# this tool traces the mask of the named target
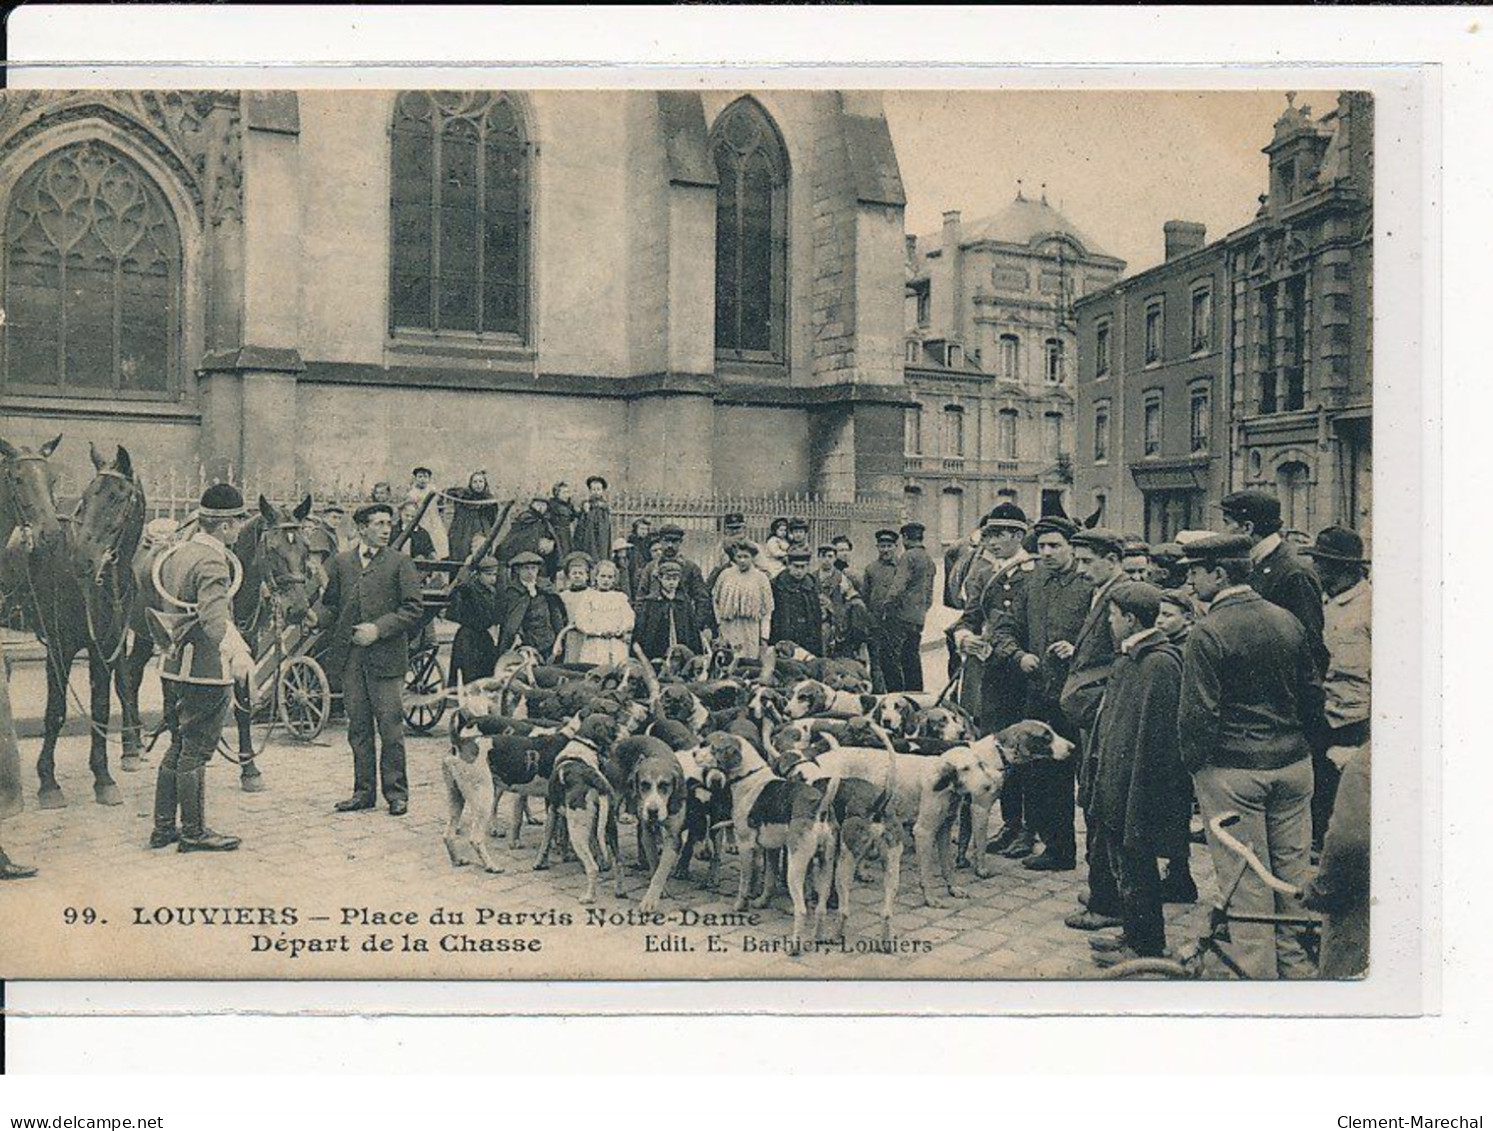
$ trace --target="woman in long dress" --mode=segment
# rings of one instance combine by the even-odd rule
[[[719,639],[729,644],[738,656],[753,658],[760,656],[770,628],[774,602],[770,578],[757,564],[757,548],[748,542],[738,541],[730,549],[733,568],[723,570],[717,579],[712,596],[719,629]]]
[[[572,618],[572,630],[567,640],[567,655],[572,640],[578,642],[577,663],[595,665],[619,665],[628,659],[630,638],[635,626],[635,613],[625,594],[616,588],[618,577],[616,565],[608,559],[597,564],[594,573],[594,587],[575,595],[569,606]]]
[[[467,555],[474,535],[487,536],[498,517],[499,505],[491,493],[486,471],[479,470],[472,473],[465,488],[454,487],[445,492],[451,503],[451,518],[448,534],[451,554]]]

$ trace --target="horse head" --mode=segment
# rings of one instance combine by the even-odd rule
[[[96,587],[103,585],[107,571],[114,566],[130,567],[140,541],[145,523],[145,497],[143,488],[135,472],[127,449],[119,445],[113,461],[105,460],[91,443],[90,455],[97,473],[82,494],[68,533],[72,558],[82,578]]]
[[[59,436],[35,450],[25,447],[19,448],[0,438],[0,524],[0,543],[8,545],[18,531],[28,551],[44,546],[61,546],[64,537],[55,502],[55,473],[48,460],[63,439]]]
[[[309,610],[308,573],[310,554],[303,527],[313,505],[309,493],[294,510],[269,502],[262,494],[259,498],[259,522],[248,525],[240,543],[240,555],[248,569],[252,563],[243,554],[249,553],[272,597],[281,604],[286,618],[292,624],[300,624]],[[254,537],[254,542],[245,548],[242,541],[245,536]]]

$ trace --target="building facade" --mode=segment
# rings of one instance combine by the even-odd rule
[[[965,535],[992,506],[1009,499],[1033,515],[1071,506],[1077,337],[1073,308],[1078,297],[1113,284],[1125,267],[1046,201],[1019,195],[998,214],[966,224],[958,212],[946,212],[941,233],[907,239],[906,372],[908,389],[917,403],[906,410],[907,508],[945,545]]]
[[[1226,251],[1222,243],[1207,244],[1203,225],[1173,220],[1165,225],[1165,262],[1076,303],[1079,345],[1076,505],[1085,514],[1099,511],[1103,524],[1157,542],[1170,541],[1178,530],[1210,527],[1209,506],[1220,501],[1227,485],[1227,396],[1225,354]]]
[[[447,483],[485,466],[498,493],[600,471],[621,489],[681,493],[814,492],[832,499],[899,498],[903,487],[902,182],[878,95],[872,92],[327,92],[5,92],[0,95],[0,221],[3,225],[0,409],[11,442],[67,437],[57,457],[67,477],[88,475],[87,442],[127,444],[148,483],[169,473],[310,486],[406,479],[413,463],[430,463]]]
[[[1332,523],[1356,528],[1367,540],[1371,534],[1373,257],[1373,96],[1351,92],[1340,95],[1336,107],[1319,118],[1290,98],[1269,145],[1270,183],[1255,222],[1231,234],[1226,241],[1232,303],[1231,346],[1231,474],[1234,485],[1272,489],[1281,499],[1285,528],[1311,534]]]
[[[1254,222],[1209,245],[1200,224],[1166,224],[1166,262],[1077,303],[1080,363],[1077,495],[1104,505],[1106,524],[1143,533],[1151,541],[1169,540],[1178,529],[1216,527],[1212,505],[1232,489],[1265,489],[1281,498],[1284,527],[1306,537],[1334,523],[1371,535],[1372,419],[1372,267],[1373,106],[1370,94],[1343,93],[1335,109],[1316,119],[1291,96],[1267,147],[1270,183]]]

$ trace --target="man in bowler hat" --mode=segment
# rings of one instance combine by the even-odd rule
[[[391,816],[402,816],[407,812],[409,792],[404,746],[402,690],[409,661],[408,635],[419,630],[423,617],[419,575],[411,558],[389,546],[394,514],[389,504],[375,503],[360,508],[354,513],[358,544],[330,559],[327,583],[316,616],[319,621],[333,620],[327,662],[340,669],[354,765],[354,794],[334,807],[341,813],[375,808],[379,778]]]

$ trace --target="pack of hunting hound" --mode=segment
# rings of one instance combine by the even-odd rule
[[[1010,766],[1071,756],[1073,746],[1042,722],[1027,720],[978,739],[959,707],[925,694],[870,694],[868,673],[857,661],[820,659],[795,648],[782,648],[769,671],[724,649],[700,657],[678,648],[656,667],[640,655],[626,663],[583,672],[545,664],[535,650],[519,647],[502,656],[493,677],[458,687],[443,771],[450,805],[445,841],[452,863],[501,871],[486,840],[506,828],[510,846],[518,848],[527,798],[543,798],[546,820],[534,868],[545,869],[556,851],[579,860],[588,881],[581,902],[594,903],[602,871],[610,871],[616,897],[628,896],[619,826],[635,826],[637,862],[648,879],[639,910],[654,912],[672,880],[716,890],[724,857],[739,857],[736,910],[768,907],[785,882],[793,907],[792,940],[802,945],[812,906],[812,938],[845,937],[852,915],[852,889],[881,860],[880,933],[888,940],[904,848],[911,839],[922,898],[930,907],[970,896],[955,874],[967,861],[980,879],[991,875],[977,846],[984,846],[990,812]],[[690,873],[696,859],[708,866],[702,880]]]

